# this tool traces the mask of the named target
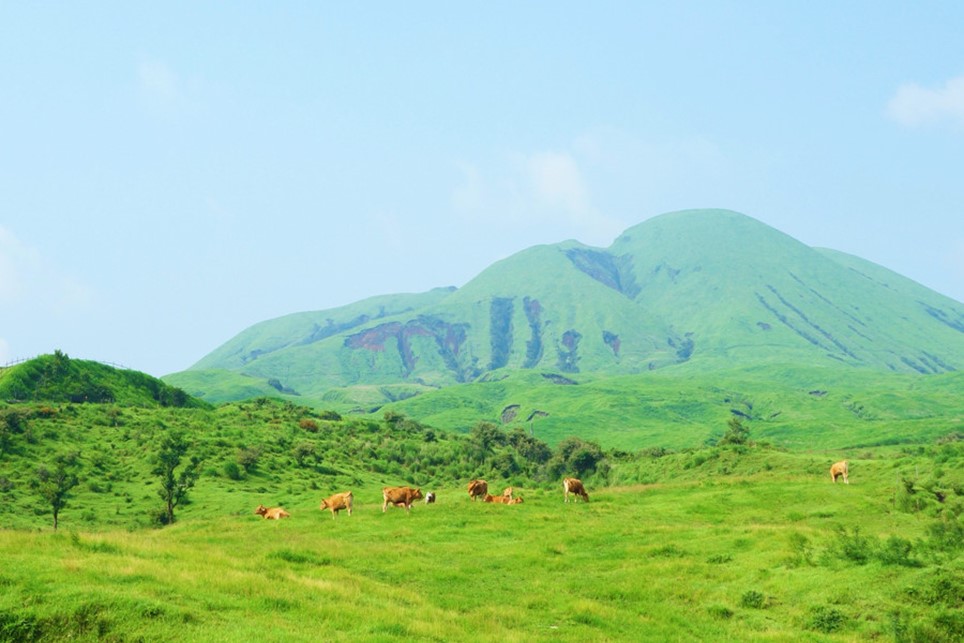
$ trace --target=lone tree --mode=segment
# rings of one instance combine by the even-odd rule
[[[728,422],[728,429],[724,436],[719,440],[718,444],[723,445],[729,444],[734,445],[744,445],[748,443],[750,432],[737,417],[731,417]]]
[[[172,524],[174,520],[174,508],[186,502],[189,490],[193,487],[200,473],[200,458],[193,455],[180,471],[176,472],[186,454],[190,446],[181,433],[168,433],[161,442],[156,464],[153,473],[161,478],[161,488],[157,491],[165,504],[165,512],[162,517],[163,524]]]
[[[36,489],[52,509],[54,531],[58,528],[59,513],[65,507],[70,496],[70,490],[78,484],[78,478],[75,472],[79,455],[77,452],[56,456],[52,470],[42,465],[38,467],[34,484]]]

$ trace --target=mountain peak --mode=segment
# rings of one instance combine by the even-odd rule
[[[667,212],[630,227],[605,250],[573,241],[531,247],[491,265],[458,290],[380,299],[379,304],[297,314],[297,322],[263,322],[228,342],[199,363],[199,367],[224,369],[283,384],[279,390],[296,391],[306,399],[348,389],[392,397],[474,380],[499,369],[536,369],[555,373],[632,374],[691,362],[703,369],[781,363],[926,373],[964,369],[964,310],[959,304],[908,280],[889,279],[880,267],[812,248],[745,214],[720,208]]]

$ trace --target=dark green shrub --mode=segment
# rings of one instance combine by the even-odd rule
[[[708,563],[715,564],[723,564],[731,562],[733,559],[730,554],[718,554],[716,555],[710,556],[707,560]]]
[[[824,606],[819,606],[811,609],[810,616],[807,622],[807,629],[818,631],[824,633],[832,633],[840,630],[844,625],[847,619],[845,615],[835,608]]]
[[[911,542],[905,539],[892,535],[884,542],[877,552],[877,557],[884,565],[897,565],[911,567],[918,567],[922,564],[911,557],[912,546]]]
[[[867,537],[861,535],[859,527],[854,527],[850,534],[845,527],[841,526],[836,529],[837,536],[836,541],[831,545],[830,552],[837,557],[861,565],[866,564],[874,555],[874,543]]]
[[[740,603],[742,607],[757,609],[762,609],[766,607],[767,601],[765,595],[755,590],[747,590],[741,597]]]

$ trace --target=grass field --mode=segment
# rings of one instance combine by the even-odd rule
[[[193,504],[176,525],[159,530],[0,530],[0,636],[3,640],[288,641],[294,640],[449,641],[745,641],[960,640],[964,631],[958,448],[948,453],[868,452],[851,464],[851,485],[831,484],[823,465],[827,458],[774,452],[728,453],[687,468],[687,455],[652,460],[659,471],[681,470],[657,484],[590,489],[591,503],[563,504],[561,489],[516,489],[527,501],[514,507],[471,502],[462,488],[438,488],[439,503],[382,513],[379,490],[370,485],[357,490],[354,516],[323,514],[307,496],[288,508],[293,517],[276,523],[251,514],[257,497],[233,497],[220,516]],[[915,507],[898,480],[936,466],[944,488],[957,489],[942,503],[930,499]]]

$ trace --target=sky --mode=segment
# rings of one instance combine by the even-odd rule
[[[850,253],[899,273],[961,303],[964,295],[964,2],[823,1],[462,3],[176,2],[0,2],[0,365],[60,349],[74,358],[111,362],[159,376],[185,369],[250,325],[291,313],[329,309],[378,295],[463,285],[494,262],[532,246],[573,239],[605,248],[624,230],[661,213],[691,208],[725,208],[742,212],[805,243]]]

